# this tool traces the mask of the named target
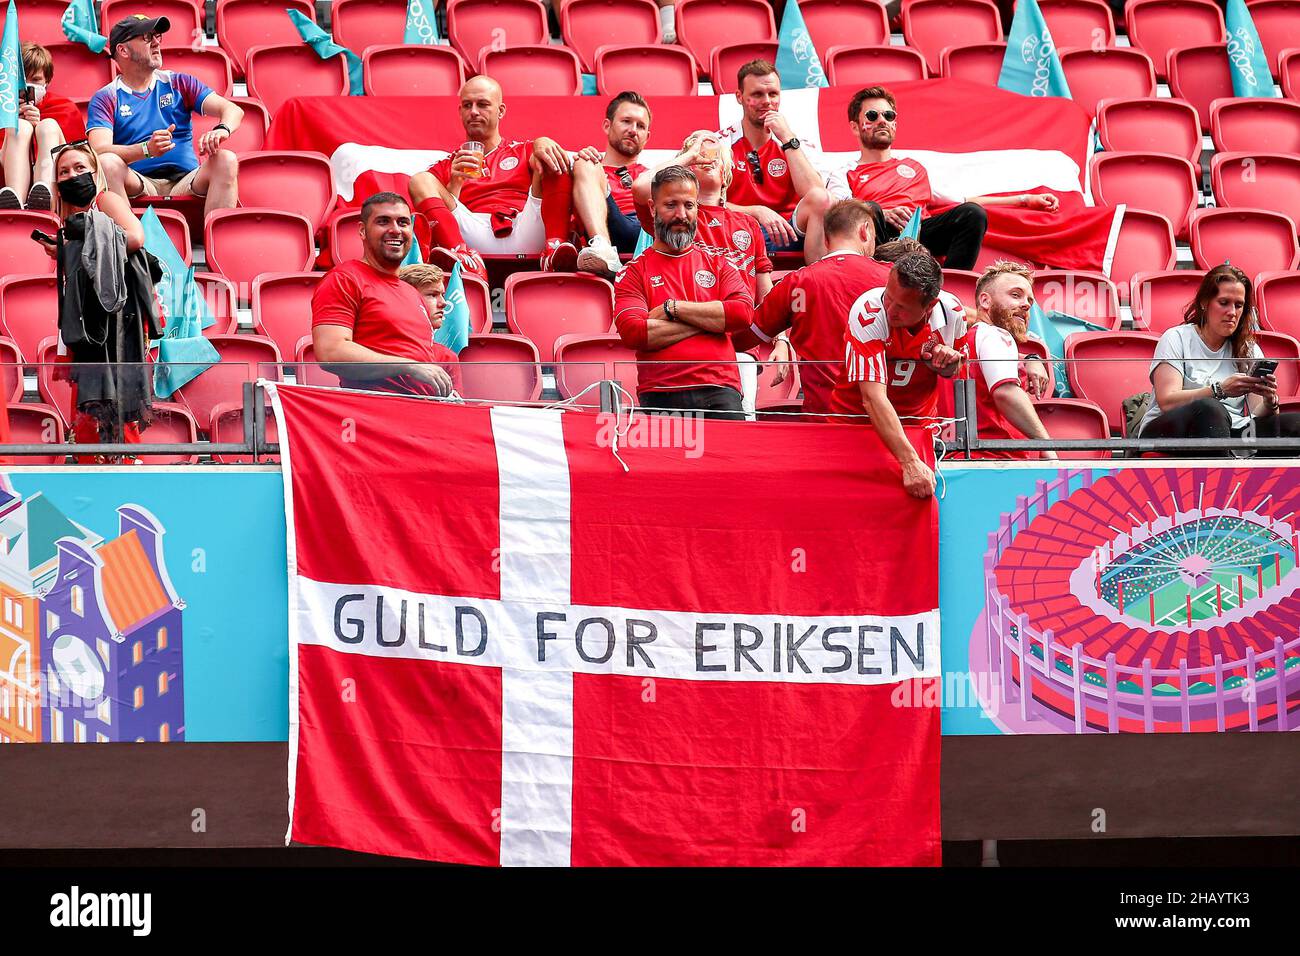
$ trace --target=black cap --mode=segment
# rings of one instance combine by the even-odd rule
[[[117,45],[137,37],[152,33],[167,33],[170,29],[170,23],[167,17],[150,18],[142,14],[136,14],[123,18],[112,26],[106,51],[111,57]]]

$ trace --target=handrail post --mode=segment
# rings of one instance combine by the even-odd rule
[[[266,437],[266,410],[263,390],[254,383],[249,383],[253,390],[253,406],[254,432],[252,452],[253,462],[259,464],[261,455],[264,451],[267,444]]]
[[[241,384],[243,392],[241,413],[244,443],[248,446],[249,454],[255,454],[255,417],[253,412],[256,384],[248,380]]]
[[[599,409],[601,413],[616,413],[616,395],[614,387],[615,383],[609,380],[601,380],[599,384]]]

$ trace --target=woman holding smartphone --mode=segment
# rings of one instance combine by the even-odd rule
[[[1223,438],[1243,435],[1251,428],[1256,437],[1300,437],[1300,413],[1281,413],[1274,363],[1267,363],[1255,340],[1255,314],[1252,282],[1240,269],[1226,263],[1207,271],[1192,302],[1185,309],[1183,323],[1167,330],[1157,344],[1150,371],[1154,400],[1139,425],[1138,435],[1143,438]],[[1207,452],[1183,451],[1173,455],[1206,458]],[[1279,457],[1293,453],[1271,450],[1260,453]]]

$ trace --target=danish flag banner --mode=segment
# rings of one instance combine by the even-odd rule
[[[896,467],[870,429],[854,426],[623,419],[616,448],[613,417],[558,409],[456,406],[421,399],[282,385],[270,387],[280,427],[289,529],[290,679],[289,840],[376,853],[480,865],[935,865],[939,864],[939,710],[913,682],[931,683],[939,674],[937,503],[906,497]]]

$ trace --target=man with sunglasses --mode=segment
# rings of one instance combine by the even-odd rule
[[[139,196],[196,196],[204,199],[204,214],[238,205],[236,154],[220,145],[238,129],[244,111],[192,76],[162,69],[161,37],[171,28],[168,18],[131,15],[113,24],[105,51],[121,74],[93,95],[88,106],[87,136],[99,158],[108,188],[129,199]],[[218,123],[195,142],[191,120],[192,113],[218,117]]]
[[[633,254],[641,232],[632,195],[633,182],[646,168],[638,160],[649,136],[651,112],[644,98],[635,91],[623,91],[607,104],[603,130],[608,145],[603,154],[594,146],[579,151],[573,170],[573,206],[578,219],[589,238],[589,244],[581,250],[577,262],[578,270],[610,276],[621,268],[619,254]]]

